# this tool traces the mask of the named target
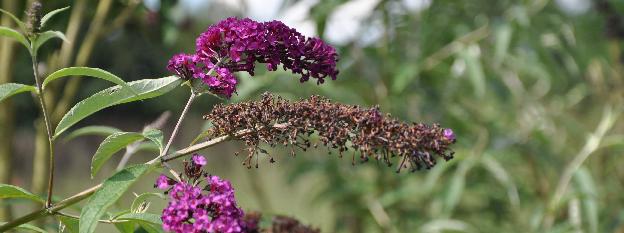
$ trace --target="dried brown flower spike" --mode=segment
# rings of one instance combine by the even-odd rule
[[[453,153],[448,147],[456,141],[452,130],[442,128],[435,124],[430,126],[420,123],[404,123],[392,118],[388,115],[382,115],[377,108],[368,108],[331,102],[327,99],[317,96],[294,102],[290,102],[278,97],[265,93],[260,101],[256,101],[225,105],[221,104],[216,106],[210,114],[205,115],[204,119],[211,121],[214,127],[211,133],[211,138],[226,135],[232,135],[239,130],[250,129],[251,133],[245,134],[237,138],[247,144],[249,153],[244,163],[250,168],[252,159],[260,153],[267,152],[258,146],[262,142],[272,147],[280,144],[291,146],[293,156],[295,147],[305,151],[313,145],[310,138],[313,134],[317,134],[320,142],[326,147],[337,150],[341,156],[351,148],[353,155],[352,159],[354,164],[356,152],[359,152],[359,161],[368,161],[371,157],[390,166],[394,157],[400,157],[397,172],[407,166],[413,171],[422,168],[432,168],[436,163],[435,155],[448,160],[452,158]]]

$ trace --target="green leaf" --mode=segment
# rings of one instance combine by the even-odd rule
[[[472,158],[468,158],[470,159],[463,160],[455,172],[452,177],[447,191],[445,196],[444,203],[444,209],[446,216],[451,216],[455,208],[458,204],[463,193],[465,188],[466,178],[468,172],[474,165],[476,161]]]
[[[135,226],[136,224],[132,222],[119,222],[121,223],[116,223],[114,224],[117,230],[122,233],[134,233],[136,228]]]
[[[9,16],[18,26],[18,27],[24,31],[25,31],[25,24],[17,17],[11,13],[2,9],[0,9],[0,12],[5,14],[9,15]]]
[[[91,177],[93,178],[96,174],[101,168],[105,162],[109,160],[112,155],[121,150],[130,144],[135,142],[144,138],[142,134],[138,133],[130,132],[119,132],[111,135],[106,138],[100,145],[94,155],[92,159],[91,168]]]
[[[51,11],[44,15],[41,19],[41,28],[43,28],[50,19],[57,14],[70,8],[68,5],[67,7],[61,8]]]
[[[58,38],[64,41],[65,42],[70,43],[69,41],[63,33],[59,31],[46,31],[41,33],[40,33],[35,40],[33,46],[33,53],[36,54],[36,53],[41,46],[49,40],[53,38]]]
[[[0,102],[6,98],[10,97],[13,95],[28,91],[35,92],[36,92],[36,88],[33,86],[15,83],[7,83],[3,84],[0,84]]]
[[[15,198],[29,199],[32,200],[42,203],[46,202],[41,198],[19,187],[7,184],[0,184],[0,199]]]
[[[47,85],[47,84],[53,81],[63,77],[76,76],[86,76],[103,79],[124,87],[130,88],[126,82],[117,76],[107,71],[98,68],[84,67],[70,67],[68,68],[61,69],[49,75],[43,82],[44,89]]]
[[[70,233],[78,233],[79,231],[79,220],[74,218],[58,215],[56,215],[58,219],[65,227],[65,231],[69,232]]]
[[[146,79],[128,83],[132,90],[119,86],[112,87],[99,92],[77,103],[60,121],[55,131],[55,137],[56,137],[81,120],[105,108],[116,105],[156,97],[162,95],[172,90],[180,84],[180,78],[173,76],[157,79]],[[131,90],[137,91],[138,95],[135,95]]]
[[[136,149],[136,152],[146,151],[147,152],[160,153],[160,151],[161,149],[156,145],[152,142],[151,141],[147,142],[144,142],[140,143]]]
[[[113,127],[105,126],[88,126],[76,130],[72,132],[64,138],[65,141],[69,141],[77,137],[89,135],[106,136],[108,136],[115,133],[121,132],[121,130]]]
[[[16,227],[15,229],[30,231],[35,232],[43,233],[47,233],[46,231],[42,229],[32,225],[28,224],[23,224],[21,225]],[[0,226],[6,224],[6,222],[0,222]]]
[[[517,188],[511,176],[503,166],[495,159],[491,156],[482,156],[481,162],[484,166],[486,170],[490,172],[496,180],[506,187],[508,197],[512,206],[516,208],[520,206],[520,202],[519,195]]]
[[[163,134],[161,130],[155,129],[151,129],[143,132],[143,136],[153,142],[157,145],[160,152],[164,149],[163,140]]]
[[[151,224],[160,225],[162,225],[162,222],[160,216],[156,214],[146,213],[127,213],[117,217],[116,220],[126,220],[143,222]]]
[[[468,77],[472,83],[474,90],[475,95],[478,97],[483,97],[485,93],[486,89],[486,79],[483,67],[481,60],[481,50],[479,46],[474,44],[467,47],[459,53],[460,58],[463,59],[466,64],[466,68]]]
[[[599,190],[595,185],[594,179],[593,179],[589,170],[584,167],[580,167],[574,174],[574,179],[577,186],[581,194],[581,199],[583,207],[583,212],[588,223],[588,232],[594,233],[598,232],[599,218],[599,210],[597,200],[597,196],[596,190]]]
[[[162,230],[162,225],[158,225],[150,224],[142,222],[139,222],[140,227],[145,231],[148,233],[164,233],[163,228]]]
[[[1,26],[0,27],[0,36],[6,36],[14,39],[23,44],[26,48],[30,50],[30,44],[24,35],[23,35],[19,32],[13,29],[7,27]]]
[[[115,203],[132,184],[136,182],[138,178],[150,170],[152,166],[144,164],[139,164],[124,169],[118,172],[106,180],[102,185],[102,187],[95,192],[81,212],[80,218],[81,220],[79,224],[80,228],[80,233],[94,233],[99,218],[100,219],[111,205]]]
[[[414,64],[410,64],[408,63],[400,68],[393,79],[392,87],[392,91],[397,94],[403,92],[408,85],[417,77],[419,71],[418,70],[418,66]]]
[[[153,197],[159,198],[161,199],[165,199],[165,197],[162,193],[148,192],[149,193],[144,193],[137,196],[134,200],[131,205],[131,212],[135,212],[136,213],[139,208],[148,198]]]

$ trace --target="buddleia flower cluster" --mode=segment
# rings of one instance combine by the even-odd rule
[[[365,108],[357,106],[334,103],[322,97],[314,96],[303,100],[292,102],[265,93],[261,100],[227,105],[220,104],[213,108],[212,112],[203,117],[211,122],[213,126],[210,137],[217,137],[225,135],[234,135],[242,130],[251,130],[241,135],[236,138],[245,142],[249,153],[244,163],[250,168],[255,156],[257,165],[258,154],[267,154],[266,150],[260,148],[260,143],[265,143],[272,147],[279,145],[290,145],[292,155],[297,148],[304,150],[320,144],[337,151],[341,156],[346,153],[351,153],[354,164],[357,156],[359,161],[367,161],[371,158],[384,162],[389,166],[398,163],[397,172],[404,168],[408,167],[412,170],[417,170],[421,168],[432,168],[436,163],[436,156],[448,160],[453,157],[453,151],[448,147],[456,141],[454,132],[450,129],[441,127],[437,124],[429,125],[421,123],[407,123],[396,120],[389,115],[382,114],[378,108]],[[319,138],[317,142],[312,142],[313,135]],[[271,156],[270,161],[275,161]],[[394,162],[395,157],[399,158]]]
[[[236,90],[237,80],[233,73],[241,71],[245,71],[254,76],[256,63],[265,63],[268,70],[275,71],[280,64],[284,69],[300,75],[300,81],[304,82],[312,78],[316,79],[317,84],[323,83],[327,77],[335,80],[338,73],[336,66],[338,56],[335,49],[318,38],[307,37],[279,21],[259,22],[246,18],[227,18],[210,27],[197,38],[195,54],[178,54],[172,57],[167,67],[171,71],[184,79],[201,79],[209,88],[211,92],[229,98]],[[215,74],[207,74],[212,70]]]
[[[245,221],[243,220],[244,214],[243,210],[239,208],[236,202],[233,188],[229,181],[221,179],[217,176],[212,176],[203,171],[202,168],[206,163],[206,159],[202,156],[195,154],[190,161],[184,161],[185,170],[183,180],[177,181],[162,174],[156,181],[155,187],[164,190],[168,193],[169,201],[167,207],[163,210],[161,218],[164,230],[179,233],[232,233],[247,232]]]

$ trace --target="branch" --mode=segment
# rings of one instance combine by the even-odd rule
[[[51,215],[57,214],[58,211],[83,200],[90,196],[102,186],[101,183],[63,200],[53,205],[46,209],[46,208],[38,210],[0,226],[0,232],[4,232],[28,222]],[[231,135],[227,135],[223,136],[185,148],[169,154],[162,161],[160,156],[146,163],[147,164],[154,164],[171,161],[200,150],[208,148],[218,144],[254,132],[250,129],[244,129],[246,130],[241,130]],[[276,124],[271,127],[280,128],[286,126],[286,124]]]

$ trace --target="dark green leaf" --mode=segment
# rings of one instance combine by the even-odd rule
[[[95,192],[81,212],[80,219],[80,233],[93,233],[99,220],[111,205],[115,203],[132,184],[137,181],[138,178],[150,170],[151,165],[139,164],[124,169],[118,172],[106,180],[102,185],[102,187]]]
[[[36,92],[36,88],[34,86],[26,85],[15,83],[6,83],[4,84],[0,84],[0,102],[6,98],[10,97],[13,95],[28,91],[35,92]]]
[[[91,177],[93,178],[103,165],[112,155],[121,150],[130,144],[135,142],[144,138],[142,134],[138,133],[130,132],[119,132],[111,135],[106,138],[100,145],[97,150],[92,159],[91,168]]]
[[[29,199],[32,200],[43,203],[45,202],[43,199],[19,187],[7,184],[0,184],[0,199],[15,198]]]
[[[172,90],[180,84],[180,78],[173,76],[157,79],[146,79],[128,83],[131,88],[139,94],[137,95],[127,88],[123,88],[119,86],[112,87],[99,92],[79,102],[65,115],[59,123],[55,131],[55,137],[56,137],[81,120],[102,109],[112,106],[144,99],[148,99],[162,95]]]
[[[44,15],[41,19],[41,28],[44,28],[45,24],[46,26],[47,21],[51,19],[51,18],[57,14],[70,8],[68,5],[67,7],[61,8],[51,11]]]
[[[71,140],[77,137],[89,135],[106,136],[119,132],[121,132],[121,130],[113,127],[105,126],[88,126],[76,130],[72,132],[67,136],[63,140],[67,141]]]

